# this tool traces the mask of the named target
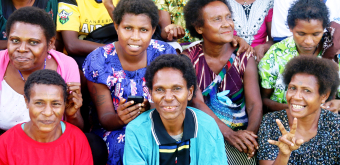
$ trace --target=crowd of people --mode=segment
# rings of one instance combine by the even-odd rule
[[[340,25],[339,0],[128,0],[8,0],[0,2],[0,165],[29,164],[67,164],[124,165],[147,164],[151,165],[188,164],[272,165],[291,164],[338,164],[340,160],[340,71]]]

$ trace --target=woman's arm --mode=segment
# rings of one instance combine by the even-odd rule
[[[244,75],[244,90],[245,94],[246,106],[248,117],[248,125],[247,130],[252,132],[255,134],[257,134],[259,127],[261,123],[263,111],[262,113],[262,107],[261,96],[258,81],[258,77],[257,66],[253,57],[250,57],[247,64]]]
[[[109,14],[112,20],[113,20],[113,12],[115,8],[115,6],[113,4],[112,0],[103,0],[103,3]]]
[[[80,86],[80,83],[74,82],[71,82],[67,83],[68,88],[66,92],[70,93],[67,99],[67,105],[65,109],[65,117],[67,118],[64,120],[76,126],[81,129],[85,128],[84,127],[84,122],[80,112],[80,108],[82,105],[83,100],[82,97]]]
[[[101,44],[89,41],[78,39],[78,32],[75,31],[63,30],[61,33],[65,47],[66,51],[71,55],[84,56],[86,56],[98,47],[105,46],[105,44]]]
[[[158,11],[159,15],[159,25],[161,29],[161,37],[166,41],[171,41],[175,39],[179,39],[185,36],[185,32],[184,28],[180,25],[171,24],[171,20],[169,12],[161,10]]]
[[[288,107],[288,105],[287,104],[279,103],[270,99],[270,97],[274,91],[274,89],[265,89],[261,87],[261,91],[263,107],[264,111],[267,112],[279,111],[280,110],[287,109]]]
[[[141,110],[142,110],[142,104],[137,104],[133,106],[130,106],[134,103],[132,101],[125,103],[125,99],[121,98],[120,101],[119,105],[117,109],[117,114],[115,111],[112,100],[110,92],[106,85],[94,83],[90,81],[87,81],[88,85],[89,93],[90,91],[91,98],[95,105],[98,114],[98,118],[100,123],[103,127],[105,129],[109,131],[119,129],[130,122],[132,120],[139,115]]]
[[[271,35],[271,23],[273,22],[266,22],[267,32],[268,37],[268,41],[266,43],[259,45],[258,44],[255,48],[254,46],[256,56],[257,58],[256,57],[256,62],[259,63],[259,61],[263,58],[265,54],[270,48],[273,44],[274,44],[273,39]]]

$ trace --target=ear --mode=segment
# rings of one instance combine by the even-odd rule
[[[118,26],[115,22],[114,25],[114,27],[116,31],[117,33],[118,31]]]
[[[195,25],[195,29],[197,33],[202,34],[203,32],[203,27],[196,27]]]
[[[321,102],[324,103],[325,103],[328,98],[330,94],[330,91],[329,91],[325,94],[321,95]]]
[[[49,51],[54,48],[55,48],[56,37],[54,37],[56,36],[52,37],[48,43],[48,51]]]
[[[28,106],[29,102],[25,95],[24,96],[25,101],[26,105],[27,110],[28,108]]]
[[[194,86],[192,86],[189,88],[188,97],[188,101],[189,101],[193,98]]]

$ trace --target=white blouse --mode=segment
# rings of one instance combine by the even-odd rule
[[[5,80],[4,79],[1,83],[2,87],[2,90],[0,90],[0,129],[7,130],[20,123],[26,122],[30,121],[29,112],[25,103],[25,101],[24,96],[18,93],[14,90],[7,84]]]

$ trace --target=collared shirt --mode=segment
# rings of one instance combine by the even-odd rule
[[[150,116],[152,121],[152,133],[158,146],[159,144],[160,165],[167,165],[171,164],[184,165],[190,164],[190,138],[197,138],[197,131],[198,125],[196,115],[193,111],[187,108],[185,114],[185,118],[183,122],[183,136],[181,140],[177,141],[170,136],[167,132],[164,126],[160,117],[159,113],[156,111],[151,112]]]

